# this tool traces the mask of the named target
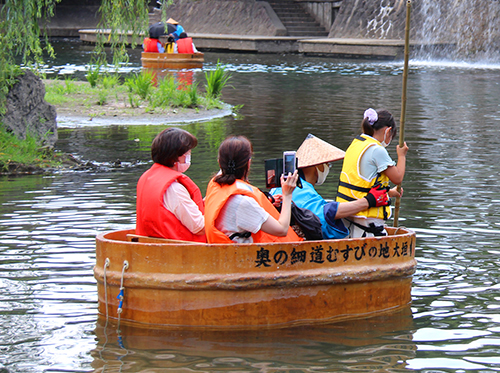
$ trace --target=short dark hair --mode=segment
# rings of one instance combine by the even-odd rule
[[[168,128],[159,133],[152,142],[151,151],[152,160],[156,163],[169,167],[173,167],[174,163],[178,161],[178,158],[194,147],[196,147],[198,142],[195,136],[182,129],[176,128]]]
[[[372,136],[375,130],[378,130],[384,127],[391,127],[392,140],[396,136],[397,130],[396,124],[395,120],[393,116],[388,110],[382,109],[378,109],[377,112],[378,117],[377,121],[375,121],[373,125],[370,125],[368,118],[364,118],[361,124],[362,129],[363,133],[368,134],[366,135]]]
[[[238,179],[246,179],[248,171],[248,163],[252,156],[253,150],[251,142],[244,136],[230,136],[221,143],[218,153],[218,160],[221,171],[222,172],[215,177],[214,181],[221,185],[231,185]]]
[[[187,38],[188,36],[186,32],[182,32],[179,36],[180,39]]]

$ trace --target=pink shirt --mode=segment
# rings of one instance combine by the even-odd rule
[[[179,221],[194,234],[203,234],[205,225],[204,217],[196,204],[191,198],[187,189],[183,185],[176,181],[174,181],[165,192],[164,197],[164,204],[166,209],[174,214]]]

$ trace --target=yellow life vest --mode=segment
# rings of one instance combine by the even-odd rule
[[[360,175],[360,163],[362,156],[369,147],[374,146],[381,146],[380,142],[373,138],[367,135],[362,135],[356,137],[348,148],[345,154],[336,200],[338,202],[347,202],[362,198],[367,195],[371,188],[376,184],[380,184],[384,187],[389,187],[389,178],[382,173],[378,173],[377,176],[369,180]],[[375,218],[387,220],[390,216],[391,211],[389,206],[384,206],[380,207],[375,207],[361,211],[354,215],[358,217]]]
[[[171,43],[166,43],[165,46],[165,53],[174,53],[174,42],[169,42]]]

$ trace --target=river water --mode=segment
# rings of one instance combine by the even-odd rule
[[[348,371],[365,372],[491,372],[500,370],[500,285],[498,257],[500,253],[499,129],[500,65],[418,61],[410,61],[406,126],[406,139],[410,148],[399,224],[417,231],[418,268],[413,277],[412,304],[398,313],[358,321],[274,331],[238,332],[187,332],[151,331],[123,326],[119,330],[98,320],[96,283],[92,271],[95,260],[95,237],[97,232],[134,227],[135,221],[135,189],[138,178],[150,165],[149,147],[153,137],[167,125],[121,125],[60,127],[57,149],[100,166],[93,170],[0,178],[0,372],[344,372]],[[206,53],[205,70],[213,69],[219,59],[233,75],[222,99],[232,105],[244,105],[237,115],[182,126],[197,136],[200,145],[192,151],[192,167],[186,172],[204,191],[210,177],[217,171],[216,153],[219,142],[230,134],[245,134],[254,144],[252,183],[264,187],[263,159],[279,157],[282,151],[296,149],[309,132],[345,150],[358,131],[364,109],[387,107],[398,119],[401,105],[402,62],[377,62],[282,55],[224,54]],[[49,74],[74,74],[81,77],[91,49],[74,41],[56,43],[58,58],[46,61]],[[338,163],[319,192],[326,198],[333,198],[340,167]],[[126,71],[140,71],[140,59],[135,52]],[[195,70],[192,78],[204,85],[203,70]],[[395,144],[390,144],[389,151],[396,158]]]

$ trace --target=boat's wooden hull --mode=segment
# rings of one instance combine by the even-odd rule
[[[149,242],[130,242],[132,230],[105,233],[98,235],[94,273],[98,283],[99,313],[117,319],[119,303],[117,297],[123,277],[124,297],[119,321],[165,328],[245,328],[276,327],[332,321],[373,315],[398,309],[411,302],[411,276],[415,270],[415,233],[401,228],[398,233],[389,228],[389,237],[342,240],[312,241],[281,244],[227,244],[215,245],[191,243],[166,243],[153,239]],[[124,269],[124,263],[128,263],[128,268]],[[110,266],[105,267],[107,258]]]
[[[177,53],[160,53],[142,52],[141,57],[142,68],[153,69],[162,69],[173,68],[177,69],[188,68],[200,68],[203,66],[204,58],[204,54],[202,53],[185,54]]]

